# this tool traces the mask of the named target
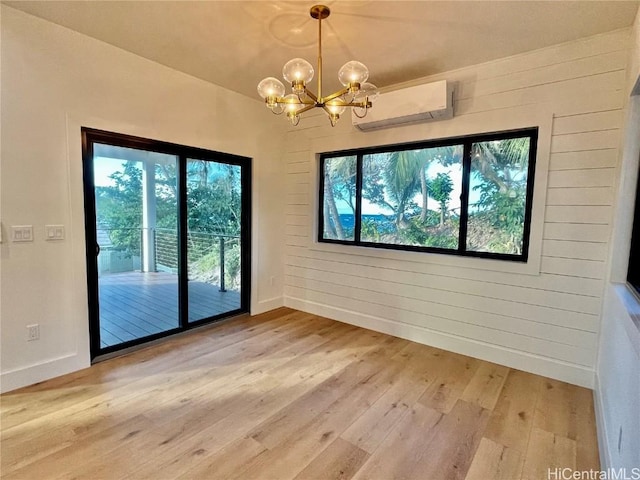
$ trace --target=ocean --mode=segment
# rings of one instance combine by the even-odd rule
[[[368,221],[372,221],[376,223],[378,227],[378,231],[381,233],[395,231],[395,226],[393,220],[393,216],[388,216],[379,214],[377,215],[365,215],[362,215],[363,222]],[[355,216],[351,214],[341,214],[339,215],[342,226],[347,230],[353,230],[355,223]]]

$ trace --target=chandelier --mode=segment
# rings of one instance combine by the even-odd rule
[[[283,76],[285,81],[291,84],[292,93],[285,96],[285,85],[275,77],[267,77],[259,83],[257,89],[260,96],[265,99],[266,106],[275,114],[285,113],[293,125],[298,125],[301,114],[315,108],[321,108],[326,112],[332,126],[335,126],[341,115],[348,108],[353,109],[354,114],[360,118],[366,116],[368,109],[372,107],[371,101],[377,97],[378,91],[376,86],[368,82],[369,71],[365,65],[357,61],[349,61],[342,66],[338,73],[338,79],[345,88],[325,96],[322,95],[322,20],[329,16],[330,10],[326,5],[316,5],[310,8],[310,16],[318,21],[317,95],[308,89],[307,85],[314,77],[314,68],[309,62],[301,58],[295,58],[286,63],[283,68]]]

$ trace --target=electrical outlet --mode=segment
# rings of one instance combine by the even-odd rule
[[[34,325],[29,325],[25,328],[27,328],[27,341],[31,341],[38,340],[40,337],[39,324],[32,324]]]

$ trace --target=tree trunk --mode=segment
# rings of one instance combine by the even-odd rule
[[[324,238],[335,238],[336,234],[335,230],[332,225],[330,219],[330,214],[328,206],[325,201],[323,208],[323,222]]]
[[[422,204],[422,210],[420,216],[420,223],[426,223],[428,210],[428,186],[426,176],[426,168],[421,168],[421,182]]]
[[[325,174],[324,191],[324,197],[325,201],[328,206],[330,214],[333,220],[333,224],[335,228],[336,235],[338,239],[343,240],[345,239],[344,231],[342,226],[333,194],[332,184],[329,173],[327,171]]]
[[[407,228],[407,221],[404,214],[407,201],[404,198],[399,204],[397,208],[396,219],[396,226],[397,230],[401,230]]]
[[[202,187],[207,187],[208,185],[208,162],[203,161],[201,173],[200,172],[201,178],[200,183]]]
[[[446,203],[441,203],[440,209],[441,207],[440,218],[440,226],[444,226],[445,220],[445,215]]]

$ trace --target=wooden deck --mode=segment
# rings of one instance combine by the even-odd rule
[[[128,272],[100,276],[99,283],[100,320],[101,348],[106,347],[173,329],[178,327],[178,276],[168,273],[150,273]],[[219,286],[201,282],[189,281],[189,322],[217,315],[240,308],[240,294],[236,291],[219,292]]]
[[[592,391],[569,384],[288,309],[281,309],[255,317],[242,317],[123,356],[1,396],[0,468],[3,480],[66,479],[312,480],[317,479],[365,480],[450,480],[547,479],[549,470],[569,468],[573,471],[599,470]]]

